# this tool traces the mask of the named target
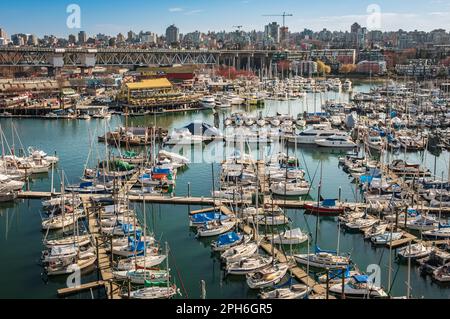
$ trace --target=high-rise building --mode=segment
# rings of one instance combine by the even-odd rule
[[[6,31],[2,28],[0,28],[0,38],[2,38],[6,40],[8,37]]]
[[[69,34],[68,40],[69,44],[76,44],[77,40],[76,36],[72,34],[70,36]]]
[[[121,33],[119,33],[116,38],[117,43],[121,43],[125,42],[125,36]]]
[[[286,45],[289,41],[289,31],[288,27],[281,27],[280,30],[280,42],[282,43],[286,43]]]
[[[28,42],[27,44],[31,46],[37,46],[38,44],[38,40],[36,36],[37,35],[32,34],[28,36]]]
[[[170,25],[166,30],[166,40],[167,44],[174,44],[179,42],[180,38],[179,29],[174,25]]]
[[[130,30],[127,35],[127,42],[131,43],[136,42],[137,36],[135,32],[134,34],[134,32]]]
[[[149,44],[156,44],[157,40],[157,36],[155,33],[149,32],[141,32],[139,36],[142,43]]]
[[[78,35],[78,40],[79,44],[85,44],[87,41],[87,35],[85,31],[80,31]]]
[[[274,22],[273,22],[265,26],[265,34],[266,38],[268,38],[272,39],[274,43],[279,43],[280,41],[280,26],[278,23]]]

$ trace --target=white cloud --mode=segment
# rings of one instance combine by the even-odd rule
[[[169,8],[169,12],[180,12],[184,11],[184,9],[179,7],[175,7],[173,8]]]
[[[194,15],[204,12],[204,10],[200,9],[194,9],[196,10],[191,10],[185,13],[185,15]]]

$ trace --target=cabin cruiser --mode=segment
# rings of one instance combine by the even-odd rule
[[[209,109],[213,109],[216,105],[215,97],[213,96],[203,96],[205,97],[201,98],[199,102],[202,107],[205,108]]]
[[[325,139],[329,137],[333,136],[339,133],[339,131],[331,128],[330,123],[324,124],[317,124],[301,132],[300,134],[293,137],[289,137],[289,141],[294,143],[301,144],[305,144],[316,145],[317,140]]]
[[[369,136],[367,140],[367,144],[371,150],[380,151],[384,148],[384,144],[382,138],[378,135],[376,136]]]
[[[340,148],[353,148],[358,147],[356,143],[352,141],[351,137],[349,136],[345,133],[340,133],[333,135],[323,139],[322,138],[316,139],[315,143],[319,146],[323,147]]]

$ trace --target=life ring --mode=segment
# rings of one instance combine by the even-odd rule
[[[156,247],[153,251],[153,253],[156,253],[154,254],[158,253],[158,249]]]
[[[154,274],[152,274],[151,277],[151,279],[155,279],[156,278]]]

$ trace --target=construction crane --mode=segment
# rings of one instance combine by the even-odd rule
[[[265,15],[262,16],[273,17],[283,17],[283,28],[287,27],[286,26],[286,22],[285,24],[286,17],[293,17],[293,14],[288,13],[284,12],[283,14],[275,14],[269,15],[271,14]]]

